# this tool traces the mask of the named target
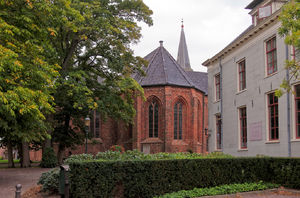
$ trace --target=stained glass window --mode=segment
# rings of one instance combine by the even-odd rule
[[[157,102],[153,102],[149,104],[149,116],[148,114],[149,118],[149,137],[158,137],[158,126],[159,128],[158,124],[159,114],[158,116],[159,112],[159,108]]]
[[[92,136],[92,137],[99,138],[100,136],[100,113],[97,111],[93,111],[91,115],[90,124],[90,132]]]
[[[174,106],[174,139],[182,139],[182,135],[183,131],[182,129],[183,127],[183,123],[182,119],[184,118],[182,117],[183,111],[183,106],[181,102],[177,102]]]

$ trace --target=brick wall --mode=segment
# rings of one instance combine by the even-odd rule
[[[148,153],[167,152],[184,152],[191,151],[199,153],[206,152],[206,142],[207,137],[203,135],[207,126],[207,118],[208,114],[207,109],[207,97],[201,92],[195,89],[171,86],[163,86],[159,87],[144,87],[145,101],[140,97],[135,99],[135,107],[137,112],[134,120],[134,124],[128,126],[121,122],[114,121],[113,119],[109,119],[100,123],[100,138],[95,139],[98,142],[88,140],[88,152],[95,154],[98,152],[107,150],[113,145],[122,145],[126,150],[135,149]],[[159,109],[158,138],[149,138],[148,113],[148,109],[149,105],[152,100],[156,100],[159,105]],[[177,101],[181,101],[183,105],[183,129],[182,140],[174,140],[174,106]],[[81,145],[74,148],[66,150],[65,155],[84,153],[85,151],[85,145]],[[203,118],[203,96],[204,98],[204,121]]]

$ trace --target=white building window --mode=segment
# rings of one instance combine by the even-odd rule
[[[220,82],[220,74],[216,74],[214,80],[215,78],[215,101],[216,101],[220,100],[221,96],[220,91],[220,85],[221,87]]]

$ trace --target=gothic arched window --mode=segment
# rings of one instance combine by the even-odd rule
[[[181,102],[177,102],[174,106],[174,139],[182,139],[182,133],[183,123],[182,119],[183,105]]]
[[[158,103],[154,101],[149,104],[148,112],[149,114],[149,135],[150,139],[152,137],[158,137],[158,118],[159,110]]]

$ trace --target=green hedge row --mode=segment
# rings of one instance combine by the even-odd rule
[[[107,150],[109,151],[101,152],[99,152],[99,153],[95,155],[91,154],[86,154],[72,155],[65,160],[64,163],[68,164],[73,162],[77,162],[90,160],[113,161],[126,161],[153,160],[162,160],[183,159],[197,159],[218,158],[233,158],[233,156],[219,152],[213,152],[208,154],[192,153],[180,153],[182,152],[174,153],[165,153],[145,154],[144,153],[137,150],[128,150],[124,152]]]
[[[263,181],[280,184],[287,187],[300,189],[300,159],[274,158],[233,158],[229,159],[191,159],[169,160],[122,161],[111,162],[107,161],[102,161],[76,162],[70,163],[71,173],[70,171],[71,193],[73,197],[151,197],[181,190],[189,190],[195,188],[201,188],[217,186],[227,184]]]

